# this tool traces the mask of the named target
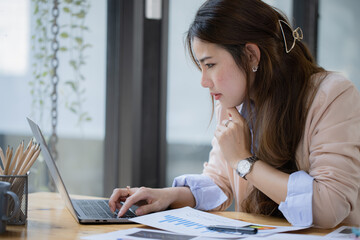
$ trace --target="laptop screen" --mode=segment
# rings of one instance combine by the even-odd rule
[[[60,174],[47,145],[42,133],[38,125],[30,119],[28,117],[27,119],[33,134],[37,142],[40,143],[41,152],[48,167],[51,175],[59,192],[67,207],[71,213],[75,218],[75,219],[79,219],[75,211],[70,198]]]

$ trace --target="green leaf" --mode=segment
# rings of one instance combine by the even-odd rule
[[[43,59],[44,57],[44,55],[39,53],[35,55],[35,58],[38,59]]]
[[[88,30],[90,29],[86,26],[81,25],[80,28],[83,30]]]
[[[64,0],[64,2],[69,4],[73,2],[73,0]]]
[[[68,38],[69,36],[70,35],[66,32],[62,32],[60,35],[60,37],[64,38]]]
[[[74,91],[76,92],[77,91],[77,87],[75,83],[71,81],[67,81],[66,83],[65,81],[65,84],[70,86],[73,90]]]
[[[81,10],[81,11],[75,14],[73,14],[73,16],[77,16],[76,17],[81,19],[85,18],[85,16],[86,14],[84,10]]]
[[[79,117],[81,119],[83,119],[87,117],[87,113],[86,112],[82,113]]]
[[[60,47],[59,50],[63,52],[66,52],[68,50],[67,47]]]
[[[32,14],[36,15],[39,11],[39,6],[37,3],[34,10],[34,13]]]
[[[70,9],[67,7],[63,7],[63,11],[66,13],[70,13]]]
[[[83,43],[83,39],[80,37],[75,37],[75,41],[80,45]]]
[[[70,111],[76,114],[77,114],[77,113],[76,109],[72,108],[69,108]]]
[[[76,60],[73,60],[69,61],[69,63],[76,71],[77,69],[77,65],[75,61]]]
[[[90,44],[86,44],[82,46],[84,47],[81,48],[81,50],[85,50],[84,49],[92,47],[92,45]]]

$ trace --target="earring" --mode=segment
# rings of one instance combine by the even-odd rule
[[[252,69],[253,72],[257,72],[258,68],[258,66],[253,66]]]

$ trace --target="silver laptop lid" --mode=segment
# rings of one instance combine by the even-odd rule
[[[75,210],[65,186],[57,167],[54,161],[41,131],[38,125],[30,119],[28,117],[27,119],[33,134],[37,142],[40,143],[41,153],[42,154],[49,169],[51,175],[60,194],[66,205],[68,209],[76,220],[79,222],[79,220]]]

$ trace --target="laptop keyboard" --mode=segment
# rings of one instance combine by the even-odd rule
[[[82,210],[87,217],[92,218],[116,218],[117,216],[117,212],[115,213],[111,212],[111,211],[108,205],[108,201],[104,200],[72,200],[78,202],[77,206]],[[130,209],[121,217],[124,218],[129,218],[136,217],[136,216]]]

